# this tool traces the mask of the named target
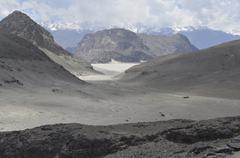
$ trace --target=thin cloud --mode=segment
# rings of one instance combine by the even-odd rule
[[[238,28],[239,27],[240,11],[240,0],[161,0],[86,0],[54,0],[50,1],[46,0],[9,0],[7,1],[0,1],[0,17],[3,18],[14,10],[20,10],[28,14],[39,23],[52,27],[69,28],[98,28],[121,27],[131,28],[135,29],[148,28],[175,27],[181,27],[192,26],[196,27],[200,26],[204,26],[229,32],[233,32],[237,33],[240,32]]]

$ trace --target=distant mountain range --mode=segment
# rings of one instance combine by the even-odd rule
[[[194,29],[193,27],[193,29],[182,31],[179,32],[181,33],[187,37],[191,42],[194,45],[198,48],[201,49],[208,48],[222,43],[234,40],[240,39],[240,36],[236,35],[235,35],[221,31],[209,29],[210,28],[202,28]]]
[[[129,30],[123,29],[119,29],[110,29],[99,31],[98,32],[85,35],[79,44],[76,50],[75,56],[80,57],[92,63],[104,63],[109,62],[113,59],[118,61],[127,62],[139,62],[143,60],[148,60],[157,56],[176,53],[185,53],[192,52],[197,50],[197,48],[193,46],[185,36],[180,34],[173,35],[171,36],[157,35],[137,34]]]
[[[62,46],[64,48],[71,51],[71,47],[72,48],[76,47],[81,40],[86,34],[91,33],[93,32],[89,30],[83,30],[79,31],[73,30],[53,30],[55,31],[51,31],[51,32],[54,37],[54,38],[58,44]]]
[[[169,36],[178,33],[180,33],[186,36],[190,41],[193,45],[200,49],[208,48],[219,44],[233,40],[240,39],[240,36],[236,35],[235,35],[221,31],[212,29],[205,27],[193,28],[195,27],[188,27],[184,29],[164,28],[159,29],[155,30],[151,29],[146,29],[140,33],[143,33],[151,35],[164,35]],[[76,50],[74,49],[84,36],[85,35],[89,33],[93,33],[96,31],[90,30],[73,30],[65,29],[67,30],[61,29],[63,30],[55,30],[51,31],[55,39],[62,47],[66,48],[71,51],[72,51]]]

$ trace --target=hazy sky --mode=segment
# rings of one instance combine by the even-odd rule
[[[14,10],[19,10],[26,13],[39,23],[43,23],[49,25],[58,25],[61,27],[76,27],[74,28],[83,27],[121,27],[132,28],[139,27],[137,28],[145,27],[149,28],[172,27],[199,26],[207,26],[211,28],[219,29],[224,31],[231,32],[240,33],[240,0],[0,0],[0,18],[3,18]]]

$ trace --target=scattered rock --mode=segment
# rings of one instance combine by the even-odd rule
[[[190,153],[199,154],[204,151],[211,149],[213,149],[213,147],[211,146],[205,146],[201,147],[195,147],[188,152]]]
[[[224,139],[231,138],[239,134],[240,126],[240,120],[236,119],[235,120],[233,116],[228,118],[224,119],[200,121],[200,122],[192,124],[182,128],[174,129],[169,130],[164,133],[167,140],[172,141],[178,143],[191,144],[202,141],[208,141],[220,139]]]
[[[233,150],[227,146],[223,147],[217,148],[215,152],[218,153],[231,154],[233,153]]]
[[[234,137],[233,140],[235,142],[236,142],[240,143],[240,136],[236,136],[238,137]]]
[[[214,152],[214,154],[204,157],[205,158],[226,158],[226,155],[224,154],[215,154]]]
[[[236,143],[233,142],[229,143],[226,145],[235,151],[240,151],[240,143]]]
[[[56,88],[51,90],[53,91],[51,92],[56,93],[62,93],[63,91],[59,89]]]
[[[217,153],[213,153],[209,152],[211,153],[206,153],[204,157],[205,158],[209,158],[217,155],[215,154]]]
[[[203,158],[226,158],[226,154],[218,153],[213,153],[209,152],[211,153],[206,153],[204,157],[203,155]]]
[[[158,113],[163,117],[166,117],[164,116],[166,115],[161,112]]]
[[[15,84],[22,86],[25,85],[17,79],[16,80],[13,76],[11,80],[4,80],[4,83],[9,84],[17,83]]]

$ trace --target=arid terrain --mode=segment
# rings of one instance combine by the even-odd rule
[[[69,84],[62,86],[37,87],[11,88],[1,89],[1,110],[0,114],[2,131],[11,130],[16,130],[34,127],[47,124],[64,123],[77,123],[93,125],[104,125],[124,123],[129,123],[146,122],[173,119],[188,119],[199,120],[220,117],[240,115],[239,99],[220,98],[207,96],[198,96],[193,94],[180,92],[173,93],[163,92],[157,88],[136,85],[122,82],[118,77],[120,72],[115,72],[116,77],[112,77],[112,73],[104,75],[107,71],[104,67],[108,67],[113,70],[113,65],[122,66],[122,69],[126,68],[126,64],[110,64],[100,65],[103,74],[95,76],[88,76],[88,83],[84,84],[69,86]]]
[[[71,54],[57,43],[48,29],[34,21],[26,14],[19,11],[14,11],[0,21],[0,158],[239,158],[240,148],[240,40],[231,41],[212,47],[200,50],[194,46],[188,38],[178,32],[173,32],[169,35],[134,31],[121,28],[115,28],[100,30],[84,35],[75,50],[75,54]]]

